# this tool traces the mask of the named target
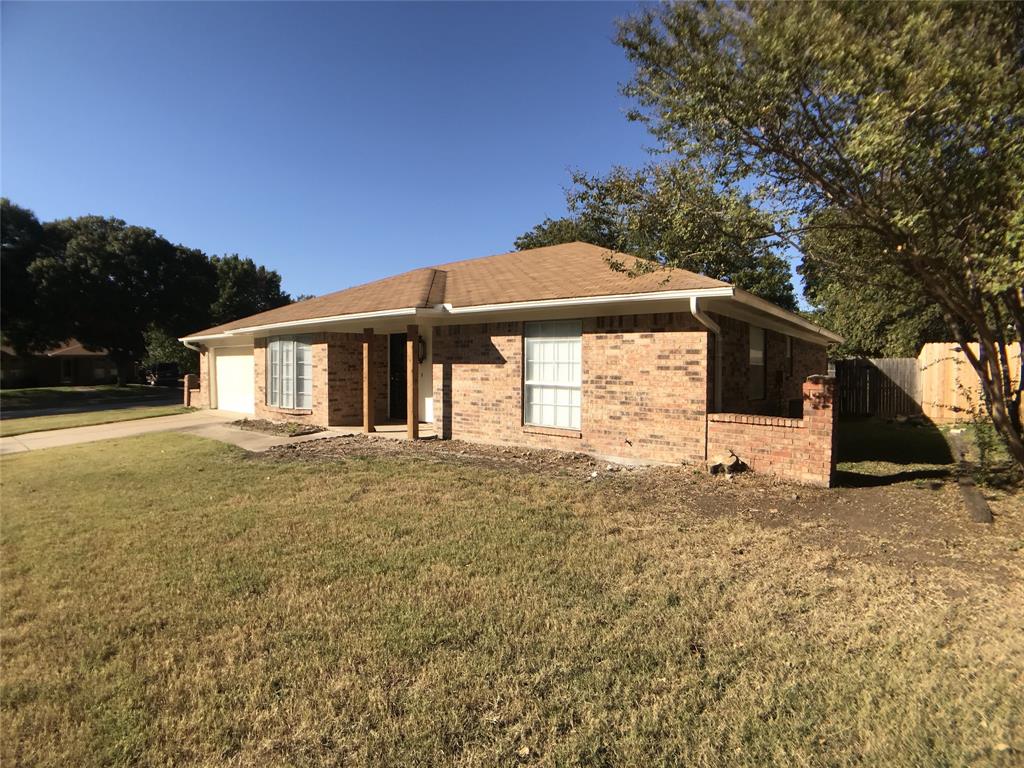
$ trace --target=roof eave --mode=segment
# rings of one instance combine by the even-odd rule
[[[733,300],[738,303],[773,316],[790,324],[797,326],[806,332],[820,337],[829,343],[840,344],[845,338],[837,334],[773,303],[752,294],[740,288],[736,288]]]
[[[711,288],[691,289],[639,293],[560,298],[556,299],[536,300],[456,307],[445,305],[447,313],[453,315],[478,314],[504,311],[602,305],[651,301],[669,301],[694,297],[731,297],[735,289],[731,285]]]
[[[420,306],[337,315],[240,327],[215,334],[204,334],[182,337],[179,341],[189,343],[225,340],[238,336],[274,331],[284,332],[328,324],[352,322],[386,320],[401,317],[429,317],[438,318],[490,314],[513,311],[530,311],[579,307],[612,306],[622,304],[687,300],[694,298],[725,299],[775,317],[787,325],[801,329],[803,335],[813,336],[825,343],[842,343],[842,337],[768,301],[730,285],[722,285],[706,288],[658,291],[652,292],[521,301],[456,307],[449,304],[441,304],[430,307]]]

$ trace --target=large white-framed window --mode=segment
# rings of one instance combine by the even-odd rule
[[[311,337],[307,336],[290,336],[268,338],[266,354],[266,399],[267,405],[282,408],[308,410],[312,408],[312,354]]]
[[[582,325],[581,321],[546,321],[526,323],[524,334],[524,392],[523,419],[525,425],[580,430],[582,368],[581,363],[581,347]]]
[[[766,336],[765,329],[753,326],[749,327],[749,396],[751,400],[761,400],[766,398]]]

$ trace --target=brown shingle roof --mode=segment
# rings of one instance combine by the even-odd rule
[[[214,335],[239,328],[336,316],[444,304],[461,307],[529,301],[644,293],[660,291],[726,287],[726,283],[681,269],[663,270],[633,277],[609,267],[608,258],[612,253],[604,248],[581,241],[449,263],[430,268],[422,268],[244,318],[196,333],[191,336]],[[629,266],[635,261],[634,257],[615,253],[613,257]]]

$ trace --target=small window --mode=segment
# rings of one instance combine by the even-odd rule
[[[282,408],[308,410],[312,408],[312,357],[311,338],[307,336],[277,337],[268,340],[267,349],[267,374],[266,401],[268,405]]]
[[[749,361],[749,395],[751,400],[761,400],[766,398],[766,367],[765,344],[765,329],[750,326]]]
[[[524,342],[524,423],[528,425],[579,430],[581,422],[581,323],[576,321],[526,323]]]

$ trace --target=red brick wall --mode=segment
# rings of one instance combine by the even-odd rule
[[[508,444],[586,452],[628,460],[677,462],[703,461],[708,387],[706,372],[708,356],[707,331],[686,312],[583,319],[582,350],[581,431],[569,435],[522,426],[522,322],[434,328],[433,367],[435,428],[439,436],[496,444]]]
[[[199,356],[199,391],[198,396],[191,398],[191,406],[199,408],[210,408],[210,372],[209,368],[210,356],[208,349],[204,349]]]
[[[813,344],[796,338],[792,338],[792,363],[786,358],[786,335],[766,329],[765,340],[766,378],[765,396],[763,400],[750,400],[749,335],[749,323],[728,317],[715,316],[721,328],[723,341],[722,412],[788,416],[790,400],[799,401],[802,396],[802,385],[808,376],[827,373],[827,351],[825,346]]]
[[[803,384],[804,418],[798,419],[730,413],[710,414],[708,418],[708,455],[712,458],[732,451],[754,471],[770,473],[797,482],[828,487],[831,483],[835,468],[834,444],[836,411],[834,407],[835,381],[828,376],[812,376]]]
[[[292,421],[326,426],[357,425],[362,423],[362,334],[320,333],[312,335],[312,410],[284,409],[266,405],[266,338],[256,338],[254,348],[255,390],[255,417],[277,421]],[[374,336],[372,351],[375,369],[375,416],[379,421],[386,412],[387,386],[386,336]]]

